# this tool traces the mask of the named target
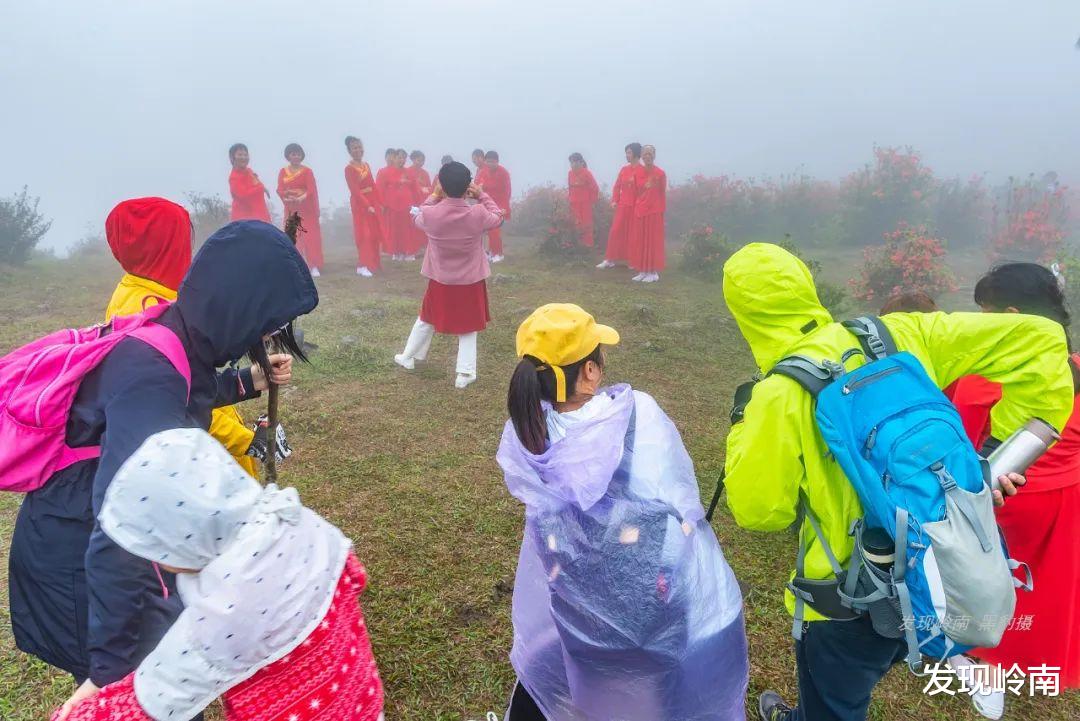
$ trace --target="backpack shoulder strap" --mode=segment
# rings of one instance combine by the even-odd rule
[[[841,324],[858,339],[867,358],[867,362],[872,362],[897,353],[898,349],[892,336],[886,325],[878,316],[863,316],[852,320],[845,321]]]
[[[843,372],[843,368],[837,364],[833,364],[827,361],[823,362],[818,362],[804,356],[795,355],[784,358],[775,365],[768,375],[780,375],[785,376],[795,381],[807,391],[814,399]]]
[[[184,347],[174,332],[165,326],[151,322],[143,325],[130,333],[130,337],[134,337],[153,348],[163,355],[184,379],[187,385],[188,399],[190,401],[191,385],[191,373],[190,364]]]

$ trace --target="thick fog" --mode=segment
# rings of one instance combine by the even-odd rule
[[[1080,184],[1080,3],[1075,0],[909,0],[905,2],[762,0],[472,0],[404,0],[345,3],[322,0],[116,0],[112,2],[3,0],[0,15],[0,81],[5,155],[0,196],[27,185],[55,223],[44,243],[61,249],[101,226],[111,205],[126,197],[157,194],[180,200],[186,190],[227,194],[228,146],[240,140],[250,145],[253,168],[272,186],[287,142],[302,143],[326,204],[344,201],[345,134],[362,136],[374,167],[387,146],[424,149],[430,169],[445,152],[463,160],[474,146],[499,150],[518,190],[532,184],[565,181],[566,155],[582,151],[601,181],[610,183],[632,139],[657,145],[658,162],[675,182],[698,172],[764,176],[800,170],[828,178],[844,174],[870,158],[872,144],[914,145],[938,174],[988,173],[991,178],[1055,169],[1065,183]]]

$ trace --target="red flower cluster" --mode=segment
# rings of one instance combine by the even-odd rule
[[[955,278],[944,262],[946,252],[942,241],[932,236],[925,226],[911,226],[902,223],[897,229],[884,235],[886,243],[882,246],[869,247],[864,250],[864,261],[860,277],[851,281],[853,296],[864,301],[883,300],[898,292],[922,291],[934,298],[942,293],[956,289]]]
[[[1045,263],[1052,261],[1060,252],[1066,234],[1065,230],[1068,220],[1067,189],[1059,186],[1048,187],[1030,179],[1023,183],[1011,182],[1005,199],[1003,211],[998,204],[994,207],[996,226],[992,241],[992,247],[996,256],[1020,259],[1028,259]]]

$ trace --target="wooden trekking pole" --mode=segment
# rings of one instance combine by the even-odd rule
[[[277,432],[279,421],[279,406],[280,390],[278,385],[268,378],[267,443],[267,453],[264,465],[265,477],[265,483],[277,483],[277,453],[278,449]],[[284,231],[295,246],[299,232],[304,232],[300,214],[294,212],[286,219]],[[282,351],[281,345],[277,337],[272,337],[268,344],[267,353],[272,354]]]

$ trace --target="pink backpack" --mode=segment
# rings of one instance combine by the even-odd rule
[[[86,329],[59,331],[13,351],[0,359],[0,491],[29,492],[39,489],[57,472],[81,461],[99,457],[100,447],[70,448],[66,442],[66,428],[71,407],[84,377],[100,364],[118,343],[128,337],[139,339],[164,355],[187,382],[190,396],[191,372],[185,350],[179,339],[170,329],[150,321],[159,317],[170,305],[162,303],[136,315],[113,318],[112,324],[94,326]]]

